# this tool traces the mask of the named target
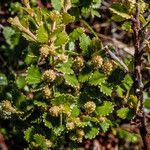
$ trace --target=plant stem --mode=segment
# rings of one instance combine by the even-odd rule
[[[135,19],[133,22],[134,35],[135,41],[135,49],[134,60],[135,58],[134,65],[135,66],[134,73],[134,90],[135,94],[139,100],[140,102],[140,110],[142,115],[141,120],[140,132],[143,142],[144,150],[150,150],[150,144],[148,142],[148,138],[147,136],[148,132],[146,126],[146,116],[144,111],[144,107],[143,90],[142,75],[141,71],[142,67],[142,57],[140,49],[141,45],[140,40],[140,22],[139,18],[140,12],[140,0],[137,0],[137,11]]]

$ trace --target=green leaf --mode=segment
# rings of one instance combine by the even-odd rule
[[[130,95],[129,99],[128,100],[128,104],[134,108],[136,109],[138,104],[139,100],[135,95]]]
[[[64,77],[67,84],[73,87],[77,87],[78,85],[78,81],[75,75],[73,74],[74,75],[65,74]]]
[[[51,0],[52,5],[56,11],[57,10],[60,11],[62,7],[62,1],[60,0]]]
[[[128,21],[127,21],[123,23],[121,27],[122,29],[129,32],[133,32],[132,27],[132,22]]]
[[[16,80],[17,87],[20,89],[24,88],[26,84],[25,77],[23,76],[19,76]]]
[[[111,86],[107,83],[103,83],[99,85],[100,91],[104,94],[108,96],[111,96],[112,92],[112,87],[109,87]]]
[[[96,15],[96,17],[100,17],[101,16],[99,12],[96,10],[92,10],[91,13],[93,19]]]
[[[96,85],[94,86],[99,85],[100,85],[105,82],[106,78],[104,74],[100,73],[99,71],[95,71],[92,75],[89,81],[89,83],[92,85]]]
[[[73,74],[74,72],[71,68],[73,61],[69,60],[68,62],[59,64],[56,66],[56,70],[59,72],[66,74]]]
[[[119,97],[122,97],[123,95],[124,89],[122,88],[118,85],[116,91]]]
[[[104,133],[108,131],[110,124],[109,125],[108,121],[103,122],[99,123],[101,128]]]
[[[131,87],[133,83],[132,77],[128,74],[127,74],[122,82],[124,86],[126,89],[127,90],[129,90]]]
[[[143,22],[141,23],[145,25],[146,23],[147,22],[143,16],[143,15],[140,14],[140,21]]]
[[[46,141],[45,137],[39,134],[35,134],[34,137],[35,142],[40,146],[42,150],[45,150],[46,148]]]
[[[84,82],[88,81],[91,77],[92,76],[92,72],[89,70],[87,70],[83,69],[79,74],[78,78],[79,82]]]
[[[52,125],[50,115],[48,113],[44,113],[42,117],[43,117],[43,119],[44,125],[50,129],[52,128]]]
[[[25,60],[24,60],[27,65],[29,65],[35,62],[36,62],[38,57],[33,54],[32,52],[28,52],[25,58]]]
[[[0,86],[6,86],[8,83],[7,77],[4,75],[6,74],[0,73]]]
[[[89,48],[91,41],[89,36],[87,36],[84,32],[79,38],[80,44],[79,44],[83,54],[85,55],[89,54]]]
[[[111,19],[114,21],[119,22],[125,21],[125,19],[118,15],[116,15],[114,14]]]
[[[35,131],[34,132],[34,127],[32,127],[34,126],[30,127],[24,131],[24,137],[27,142],[31,142],[33,138],[33,135]]]
[[[76,17],[72,16],[69,14],[65,12],[62,14],[63,22],[65,25],[66,25],[70,23],[74,22],[75,18]]]
[[[69,37],[66,32],[62,32],[58,34],[57,37],[57,38],[55,42],[56,46],[61,46],[62,44],[66,44],[68,42],[69,38]]]
[[[145,108],[150,109],[150,98],[146,98],[148,99],[145,99],[144,104]]]
[[[120,129],[119,133],[119,137],[122,139],[126,139],[128,141],[132,143],[135,143],[139,141],[139,136],[136,134],[135,134],[123,129]]]
[[[124,9],[124,7],[119,3],[115,3],[111,5],[111,8],[109,8],[111,12],[121,17],[126,19],[130,19],[132,17],[126,13],[128,12]]]
[[[60,136],[65,129],[66,128],[62,125],[54,128],[53,127],[53,131],[56,136]]]
[[[27,73],[26,80],[28,84],[32,85],[33,84],[37,84],[41,82],[41,79],[42,75],[40,71],[38,70],[40,69],[34,66],[32,66],[28,68]]]
[[[85,138],[87,139],[91,139],[95,138],[98,134],[99,133],[99,129],[95,127],[90,127],[92,128],[88,128],[86,132]]]
[[[98,106],[96,109],[96,114],[100,116],[105,116],[110,114],[111,113],[112,113],[114,107],[112,103],[108,101],[104,101],[102,106]]]
[[[121,118],[122,119],[128,119],[128,120],[132,119],[132,118],[134,114],[132,110],[128,108],[122,108],[118,110],[117,111],[117,116]]]
[[[75,29],[74,28],[73,32],[71,32],[69,36],[71,41],[75,41],[79,39],[79,38],[83,33],[83,28],[80,27]]]
[[[71,117],[75,117],[79,116],[80,112],[80,110],[76,105],[74,108],[73,106],[71,113]]]
[[[44,25],[41,25],[37,31],[37,38],[38,42],[43,43],[49,42],[48,41],[48,33]]]
[[[61,94],[55,97],[55,98],[51,100],[53,105],[59,105],[63,104],[61,105],[66,104],[70,104],[71,106],[71,104],[76,102],[77,98],[76,100],[76,97],[75,97],[70,94]]]
[[[77,55],[79,53],[77,53],[72,50],[75,50],[75,43],[73,42],[69,42],[68,47],[68,51],[66,52],[70,55],[69,56],[73,55]]]
[[[64,25],[60,25],[50,34],[50,38],[52,38],[58,35],[62,32],[63,32],[63,31],[65,27]]]
[[[9,44],[11,48],[15,48],[13,47],[16,46],[19,42],[20,37],[20,33],[15,31],[15,30],[8,26],[6,27],[4,27],[3,30],[3,34],[5,39],[7,43],[8,44]]]
[[[34,100],[34,104],[38,106],[39,107],[47,108],[45,107],[47,107],[47,103],[45,101],[41,100]]]

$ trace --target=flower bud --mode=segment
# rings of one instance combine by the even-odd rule
[[[103,58],[101,56],[97,55],[96,55],[92,57],[92,63],[95,69],[100,69],[102,66],[103,62]]]
[[[49,54],[49,48],[45,46],[43,47],[41,47],[39,51],[40,51],[40,56],[43,58],[47,58]]]
[[[52,106],[49,110],[52,116],[57,117],[58,117],[61,112],[60,107],[58,106]]]
[[[95,111],[96,107],[96,104],[92,101],[87,101],[89,102],[85,103],[84,107],[87,113],[91,113]]]
[[[79,137],[83,137],[85,134],[83,130],[80,129],[76,131],[76,132]]]
[[[73,69],[76,71],[81,71],[84,66],[84,60],[81,56],[77,56],[74,61],[73,65]]]
[[[11,102],[7,100],[3,100],[5,101],[2,101],[1,105],[3,110],[5,110],[12,113],[16,112],[15,108],[13,108]]]
[[[74,122],[67,122],[66,127],[68,130],[72,130],[76,127],[75,126]]]
[[[48,82],[53,82],[56,78],[56,73],[51,69],[47,70],[43,73],[43,79]]]
[[[46,99],[48,99],[52,98],[52,90],[48,88],[50,87],[46,86],[43,90],[43,94]]]
[[[107,120],[106,117],[100,117],[102,116],[98,117],[98,120],[101,122],[105,122]]]
[[[64,63],[67,62],[68,58],[68,56],[64,54],[60,54],[59,56],[58,54],[58,59],[59,61]]]
[[[103,63],[102,68],[103,72],[107,75],[110,75],[113,69],[113,65],[111,61],[107,61]]]
[[[51,141],[46,139],[45,143],[48,148],[52,147],[52,142]]]
[[[53,10],[55,11],[51,11],[50,14],[50,19],[53,21],[55,21],[61,17],[60,13],[58,12],[60,11]]]

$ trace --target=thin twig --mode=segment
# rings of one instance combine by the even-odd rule
[[[148,132],[146,126],[146,116],[144,110],[144,104],[143,93],[144,87],[142,81],[142,75],[141,71],[142,67],[142,57],[140,49],[141,45],[140,40],[141,42],[140,35],[140,31],[141,27],[140,22],[139,16],[140,18],[140,0],[137,0],[136,14],[135,18],[136,20],[133,19],[133,26],[135,42],[135,52],[134,57],[135,61],[134,64],[135,68],[134,73],[135,76],[134,81],[134,90],[135,94],[139,100],[140,102],[140,110],[142,115],[141,119],[141,123],[140,132],[143,142],[143,145],[145,150],[149,150],[150,146],[147,142],[147,138],[146,136]]]
[[[35,35],[28,29],[23,26],[22,25],[21,29],[24,33],[28,34],[34,41],[37,41],[37,39]]]
[[[97,34],[90,26],[85,20],[81,20],[82,23],[88,27],[88,28],[95,37],[99,38]]]
[[[123,68],[124,66],[125,71],[128,72],[129,72],[129,69],[128,68],[123,61],[119,58],[112,52],[109,50],[107,46],[106,45],[105,49],[112,58],[113,59],[117,61]]]

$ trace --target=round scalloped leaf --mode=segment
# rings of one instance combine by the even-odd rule
[[[112,91],[112,87],[109,87],[111,86],[107,83],[102,83],[104,84],[99,85],[100,91],[104,94],[108,96],[111,96]]]
[[[112,113],[114,107],[112,103],[108,101],[104,101],[102,106],[98,106],[96,109],[96,114],[100,116],[105,116],[110,114],[111,113]]]
[[[57,10],[60,11],[62,7],[62,2],[59,0],[51,0],[52,5],[56,11]]]
[[[123,23],[121,27],[122,29],[123,30],[129,32],[133,33],[131,32],[133,32],[132,27],[132,22],[128,21],[127,21]]]
[[[38,106],[39,107],[47,108],[45,107],[47,107],[47,103],[42,100],[34,100],[34,104]]]
[[[89,80],[92,74],[91,70],[89,70],[83,69],[79,74],[78,78],[79,82],[85,82]]]
[[[9,44],[11,48],[14,48],[19,42],[20,37],[20,33],[15,31],[12,27],[7,26],[5,27],[4,25],[3,30],[3,35],[7,43],[8,44]]]
[[[65,74],[64,77],[67,84],[73,87],[77,87],[78,85],[78,81],[75,75],[73,74],[74,75]]]
[[[107,121],[99,123],[101,128],[104,133],[107,132],[110,126],[109,122]]]
[[[33,138],[33,134],[35,133],[34,128],[33,126],[28,128],[24,131],[24,137],[27,142],[30,142]]]
[[[118,110],[117,111],[117,116],[121,118],[122,119],[128,119],[128,120],[132,119],[134,115],[133,110],[132,110],[128,108],[122,108]]]
[[[43,136],[39,134],[35,134],[34,137],[34,141],[35,139],[36,144],[38,144],[42,150],[45,150],[46,148],[46,138]]]
[[[38,67],[32,66],[28,68],[27,73],[26,80],[28,84],[32,85],[33,84],[37,84],[41,82],[42,80],[41,79],[42,75],[41,72],[40,72]]]
[[[123,129],[120,129],[119,132],[119,136],[121,139],[125,139],[130,142],[133,143],[134,143],[138,142],[139,138],[139,135],[137,134],[135,134]]]
[[[83,28],[79,27],[79,28],[74,29],[70,34],[69,36],[71,41],[75,41],[79,39],[78,38],[83,34]]]
[[[62,14],[63,22],[63,23],[67,25],[68,24],[74,22],[75,18],[76,17],[72,16],[69,14],[65,12]]]
[[[99,85],[100,85],[105,82],[106,78],[104,74],[100,73],[99,71],[95,71],[92,75],[89,81],[91,85],[96,85],[94,86]]]
[[[90,127],[92,128],[88,128],[86,132],[85,138],[87,139],[91,139],[95,138],[98,134],[99,133],[99,129],[95,127]]]
[[[46,43],[48,40],[48,33],[45,27],[44,26],[43,24],[42,27],[41,25],[37,31],[37,40],[41,43]]]
[[[80,109],[76,106],[74,106],[71,111],[71,117],[75,117],[79,116],[80,113]]]
[[[66,128],[62,125],[54,128],[53,127],[53,131],[56,136],[60,136],[65,129]]]
[[[53,105],[59,105],[63,104],[61,105],[66,104],[66,105],[69,104],[71,105],[71,104],[76,102],[77,98],[73,96],[70,94],[61,94],[57,96],[53,99],[51,101]]]
[[[60,45],[65,44],[69,41],[69,37],[67,33],[66,32],[62,32],[58,34],[57,37],[56,41],[55,42],[56,46],[62,46]]]
[[[25,77],[21,76],[19,76],[16,80],[16,84],[19,89],[20,89],[24,88],[26,84]]]
[[[89,54],[89,48],[91,41],[89,36],[87,36],[84,32],[80,37],[79,39],[80,43],[81,44],[79,44],[83,54],[85,55]]]
[[[65,63],[59,64],[56,66],[56,70],[59,72],[63,73],[64,74],[73,74],[74,72],[71,68],[73,61],[72,60],[69,60]]]
[[[129,90],[131,87],[133,83],[133,81],[132,77],[128,74],[124,77],[124,80],[122,82],[123,86],[127,89],[125,90]]]
[[[52,125],[50,115],[48,113],[44,113],[42,117],[43,117],[43,119],[44,125],[50,129],[52,128]]]

